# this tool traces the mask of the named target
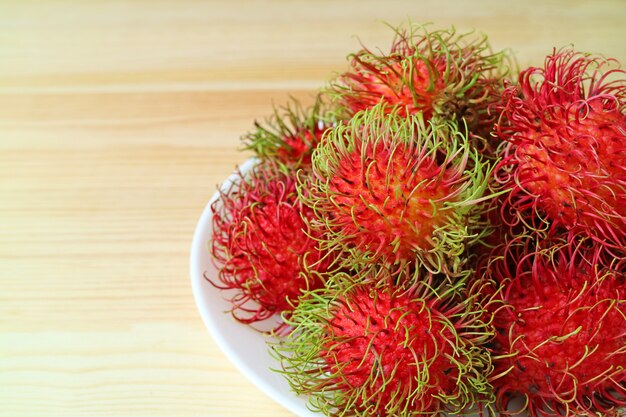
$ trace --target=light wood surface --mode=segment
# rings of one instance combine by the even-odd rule
[[[540,64],[552,48],[572,44],[580,50],[597,52],[626,61],[626,4],[625,0],[503,1],[234,1],[70,1],[0,0],[0,417],[73,416],[230,416],[280,417],[290,415],[239,374],[218,349],[203,326],[192,297],[188,269],[190,243],[197,218],[219,182],[248,155],[238,152],[239,136],[291,95],[306,100],[346,64],[345,56],[363,44],[387,48],[392,33],[381,21],[397,24],[407,19],[441,28],[454,24],[461,31],[476,29],[489,35],[494,49],[511,47],[521,65]]]

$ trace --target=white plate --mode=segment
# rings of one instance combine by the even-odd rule
[[[225,293],[207,282],[204,276],[217,277],[217,271],[211,260],[208,244],[212,235],[211,204],[219,197],[217,192],[206,206],[198,222],[192,243],[190,265],[192,288],[196,304],[207,328],[219,347],[240,372],[270,397],[292,412],[301,417],[317,417],[321,415],[306,408],[306,398],[298,396],[290,390],[288,383],[284,377],[271,369],[279,369],[279,363],[269,354],[264,334],[234,320],[230,313],[231,304],[225,298]],[[237,177],[234,172],[222,185],[220,189],[225,190]],[[243,173],[254,165],[254,160],[249,160],[239,168]]]

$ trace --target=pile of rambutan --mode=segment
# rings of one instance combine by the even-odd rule
[[[542,66],[517,70],[507,51],[493,52],[485,36],[410,24],[394,30],[395,37],[388,52],[365,49],[349,56],[349,68],[320,91],[309,108],[294,100],[243,136],[243,147],[257,154],[253,168],[240,174],[213,204],[211,251],[220,275],[208,278],[213,285],[230,290],[233,318],[252,326],[280,316],[280,322],[269,331],[268,346],[294,392],[308,397],[310,408],[329,416],[418,416],[456,414],[555,416],[626,416],[626,74],[615,60],[567,49],[553,50]]]

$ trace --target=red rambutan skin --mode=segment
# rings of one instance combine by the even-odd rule
[[[530,416],[581,416],[614,415],[619,407],[626,405],[626,282],[622,265],[615,269],[602,266],[603,261],[597,247],[581,245],[575,246],[571,244],[538,252],[527,246],[509,247],[488,273],[504,285],[500,296],[501,306],[494,312],[493,321],[497,331],[493,344],[493,361],[495,368],[492,380],[500,410],[505,414],[510,400],[520,395],[524,397]]]
[[[360,248],[372,248],[377,253],[388,259],[410,259],[416,248],[427,250],[433,249],[432,234],[435,228],[447,221],[447,212],[443,205],[443,201],[454,201],[455,181],[460,175],[459,171],[444,170],[433,157],[419,155],[419,150],[408,144],[399,144],[392,150],[380,142],[363,145],[358,144],[354,151],[343,159],[335,175],[329,179],[328,191],[335,196],[333,202],[342,211],[335,216],[336,223],[341,224],[339,233],[350,237],[351,243]],[[367,178],[362,175],[367,168]]]
[[[231,299],[233,306],[232,313],[240,322],[249,323],[265,320],[275,314],[292,310],[303,290],[312,290],[323,285],[319,273],[325,271],[332,261],[318,247],[316,233],[309,230],[304,219],[312,215],[311,210],[298,201],[295,178],[281,171],[274,164],[261,164],[254,167],[251,172],[241,174],[229,189],[220,193],[220,197],[213,203],[213,237],[211,243],[212,253],[219,270],[218,282],[212,282],[220,288],[235,290],[235,294]]]
[[[522,221],[536,228],[548,227],[590,237],[613,249],[622,250],[626,245],[626,79],[623,71],[611,67],[612,61],[581,54],[570,50],[563,50],[548,56],[544,68],[532,67],[520,72],[519,85],[509,86],[504,93],[504,105],[496,131],[499,137],[507,143],[497,174],[512,187],[507,203],[517,212]],[[548,226],[538,223],[542,221],[548,222]]]
[[[302,128],[290,134],[285,134],[282,138],[285,146],[278,148],[276,152],[276,157],[279,162],[289,165],[296,165],[299,167],[311,167],[311,154],[320,142],[324,133],[330,128],[322,122],[320,122],[310,129]]]
[[[410,407],[426,414],[438,412],[441,407],[440,402],[435,396],[450,394],[456,389],[456,383],[459,373],[458,369],[449,358],[454,355],[454,348],[449,341],[457,338],[446,323],[445,313],[438,312],[436,300],[413,299],[407,294],[396,295],[389,292],[373,293],[366,289],[360,289],[337,302],[327,330],[331,335],[324,345],[321,355],[328,365],[328,372],[343,375],[335,388],[344,391],[350,391],[359,387],[364,387],[363,395],[356,398],[354,406],[358,412],[367,410],[369,415],[390,415],[384,410],[400,390],[410,391],[417,381],[424,378],[424,371],[416,366],[409,366],[419,360],[428,366],[426,380],[418,398],[412,399]],[[372,370],[377,368],[383,376],[372,381]],[[401,410],[409,404],[396,404]]]

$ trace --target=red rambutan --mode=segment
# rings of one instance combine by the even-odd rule
[[[275,164],[266,163],[257,165],[249,172],[243,174],[226,190],[221,192],[219,198],[212,204],[213,218],[213,238],[211,242],[212,253],[219,270],[218,282],[211,282],[218,287],[235,291],[231,299],[233,304],[232,313],[240,322],[249,323],[265,320],[275,314],[290,311],[304,290],[312,290],[323,285],[321,275],[331,263],[330,257],[319,249],[316,232],[309,230],[304,218],[311,217],[312,211],[298,200],[295,179],[281,171]]]
[[[262,159],[269,159],[293,169],[310,167],[312,152],[319,143],[323,135],[332,125],[330,118],[326,116],[327,110],[319,94],[315,102],[311,107],[305,108],[294,98],[291,103],[284,107],[274,109],[274,114],[263,123],[255,122],[255,130],[243,136],[244,149],[254,151],[257,156]]]
[[[397,29],[395,39],[388,54],[379,55],[366,48],[350,56],[351,68],[331,84],[330,91],[345,118],[349,118],[358,112],[372,107],[382,101],[387,104],[389,109],[399,105],[402,116],[422,112],[426,121],[434,116],[454,120],[468,128],[470,134],[488,138],[496,118],[488,112],[489,107],[499,100],[505,73],[503,62],[505,57],[503,53],[492,54],[486,37],[477,37],[472,33],[458,35],[454,29],[429,32],[424,26],[413,25],[407,30]]]
[[[504,415],[515,414],[510,402],[519,396],[531,416],[605,416],[616,415],[619,407],[626,405],[626,283],[623,265],[605,262],[597,246],[588,245],[585,241],[574,244],[555,243],[550,246],[544,241],[545,249],[538,248],[522,239],[508,245],[487,271],[487,276],[504,285],[497,300],[502,304],[494,311],[493,322],[496,329],[492,355],[495,369],[490,380],[495,389],[499,411]]]
[[[388,265],[416,261],[435,273],[457,274],[461,266],[460,257],[468,244],[478,239],[484,231],[479,220],[489,169],[475,150],[470,149],[466,137],[458,131],[455,124],[431,121],[426,125],[419,115],[406,117],[399,116],[381,104],[369,110],[358,113],[346,124],[338,126],[327,134],[314,153],[312,174],[299,187],[303,201],[313,209],[315,217],[310,226],[329,236],[324,244],[330,248],[337,247],[352,254],[348,261],[362,260],[370,264],[380,261]]]
[[[504,105],[497,128],[497,134],[506,144],[498,175],[506,181],[511,188],[507,204],[517,211],[519,219],[536,229],[564,229],[572,234],[588,236],[613,250],[623,251],[626,246],[626,79],[624,71],[616,69],[613,61],[578,53],[571,50],[562,50],[547,57],[544,68],[532,67],[520,72],[519,85],[509,86],[504,92]]]
[[[419,277],[406,277],[403,281],[416,283],[406,289],[390,285],[390,271],[376,271],[377,275],[357,284],[343,273],[330,279],[331,284],[300,303],[289,320],[294,329],[275,349],[282,361],[283,371],[295,392],[309,395],[312,408],[333,416],[387,416],[399,417],[439,415],[445,412],[460,412],[479,403],[492,401],[492,391],[485,377],[491,369],[488,352],[481,346],[491,335],[489,325],[481,321],[483,306],[478,303],[477,293],[468,292],[463,299],[454,298],[454,290],[439,292]]]

